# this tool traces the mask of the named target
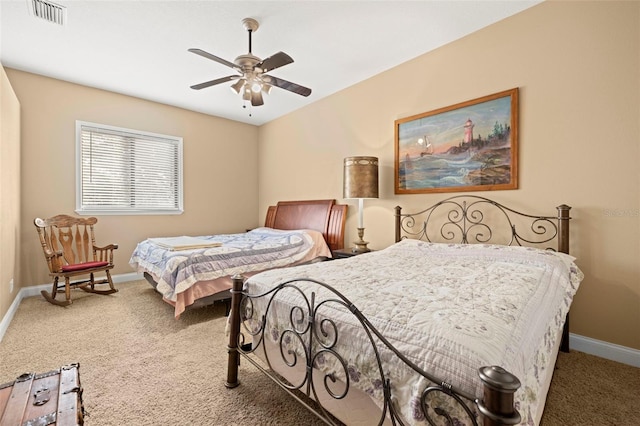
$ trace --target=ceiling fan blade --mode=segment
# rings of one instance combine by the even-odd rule
[[[261,61],[260,63],[256,64],[256,67],[261,68],[265,74],[266,73],[275,69],[294,62],[290,56],[285,53],[280,51],[273,55]]]
[[[311,94],[311,89],[273,76],[262,76],[262,80],[269,84],[292,92],[306,97]]]
[[[232,76],[228,76],[205,82],[191,86],[189,86],[193,89],[198,90],[215,85],[226,82],[238,79],[241,77],[236,75],[230,75]]]
[[[235,69],[240,69],[237,65],[224,59],[218,57],[214,55],[200,49],[196,48],[189,48],[188,51],[209,59],[215,61],[219,63]]]
[[[260,106],[264,104],[263,98],[261,92],[253,92],[252,90],[251,98],[251,102],[252,106]]]

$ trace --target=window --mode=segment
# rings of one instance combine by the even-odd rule
[[[76,158],[77,174],[76,212],[90,214],[180,214],[183,210],[182,170],[182,138],[162,135],[80,121],[76,121]]]

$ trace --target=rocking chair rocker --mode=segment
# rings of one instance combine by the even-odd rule
[[[113,267],[113,251],[118,248],[118,244],[111,244],[101,248],[95,245],[94,226],[97,222],[96,217],[84,218],[78,218],[66,215],[58,215],[47,219],[36,218],[34,221],[49,269],[50,276],[54,278],[52,292],[40,291],[44,298],[49,302],[56,305],[66,306],[71,304],[71,288],[79,288],[87,292],[101,294],[111,294],[118,291],[113,284],[110,271]],[[75,277],[88,274],[88,279],[71,282],[72,277]],[[110,289],[102,290],[94,289],[97,284],[108,284]],[[93,274],[103,272],[107,275],[104,279],[96,280]],[[64,289],[66,300],[57,300],[56,295]],[[64,278],[64,284],[59,284],[60,278]]]

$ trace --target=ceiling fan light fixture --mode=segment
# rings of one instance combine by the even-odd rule
[[[252,94],[252,92],[249,84],[247,82],[244,86],[243,93],[243,100],[247,101],[251,100]]]
[[[262,97],[262,93],[263,92],[260,91],[252,93],[251,102],[252,106],[260,106],[264,104],[264,102]]]
[[[243,79],[239,79],[237,82],[230,86],[230,87],[236,94],[240,94],[241,91],[245,83],[245,80]]]
[[[292,58],[284,52],[280,51],[269,57],[262,59],[252,54],[251,50],[251,34],[258,29],[259,25],[255,19],[245,18],[242,22],[249,35],[249,52],[236,58],[233,63],[198,48],[190,48],[188,51],[233,69],[239,74],[216,79],[190,86],[193,90],[197,90],[236,80],[230,87],[236,94],[240,95],[245,102],[250,101],[252,106],[259,106],[264,104],[262,93],[269,94],[273,85],[280,88],[305,97],[311,95],[311,89],[276,77],[265,74],[293,62]]]
[[[251,85],[251,90],[255,93],[257,93],[261,91],[262,90],[262,86],[259,81],[254,81]]]

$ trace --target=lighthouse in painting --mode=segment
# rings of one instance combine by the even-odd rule
[[[466,143],[471,143],[473,140],[473,131],[474,125],[470,118],[465,122],[464,129],[464,138],[463,142]]]

